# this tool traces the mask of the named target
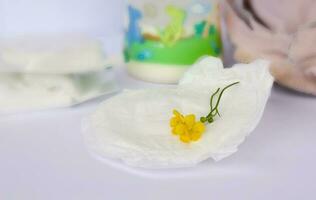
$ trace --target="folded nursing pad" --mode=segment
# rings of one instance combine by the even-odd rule
[[[32,36],[28,36],[12,38],[0,38],[0,114],[5,113],[12,113],[42,109],[71,106],[96,97],[119,90],[118,89],[108,58],[104,56],[102,43],[96,39],[85,36],[73,35],[47,35],[38,37]]]
[[[63,74],[68,73],[82,73],[101,70],[110,65],[104,55],[102,43],[97,40],[97,39],[81,35],[75,35],[56,35],[34,36],[28,36],[9,38],[4,38],[0,39],[0,72],[35,73]]]
[[[21,112],[40,110],[44,110],[54,108],[60,108],[75,105],[96,97],[118,91],[119,88],[114,78],[111,69],[101,71],[82,74],[56,75],[40,74],[21,74],[17,73],[7,74],[0,74],[0,114],[9,114]]]
[[[231,68],[224,69],[221,60],[211,57],[205,57],[186,72],[177,87],[172,87],[156,89],[127,90],[116,96],[111,98],[100,105],[95,112],[84,121],[83,134],[89,150],[99,157],[118,159],[131,166],[145,168],[176,168],[193,166],[207,159],[211,158],[218,161],[236,152],[238,147],[255,128],[261,119],[273,83],[273,79],[268,70],[268,61],[258,60],[249,64],[238,64]],[[218,116],[212,124],[207,125],[205,131],[200,140],[189,143],[184,143],[171,133],[169,122],[174,108],[184,114],[194,113],[198,116],[204,116],[209,112],[210,96],[218,89],[238,81],[240,82],[223,94],[219,107],[220,117]]]

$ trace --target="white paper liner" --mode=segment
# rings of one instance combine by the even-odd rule
[[[237,151],[237,147],[243,142],[246,136],[254,130],[260,120],[272,86],[273,79],[268,70],[268,62],[261,60],[256,61],[250,64],[240,64],[228,69],[224,69],[220,60],[216,58],[206,57],[196,64],[184,75],[177,88],[170,88],[135,90],[126,91],[102,103],[90,117],[84,121],[83,130],[85,140],[90,150],[101,157],[118,159],[131,166],[156,169],[161,168],[176,168],[193,166],[204,160],[211,158],[217,161],[222,159]],[[218,87],[222,88],[236,81],[241,81],[238,85],[231,88],[225,93],[220,104],[220,110],[221,117],[216,118],[215,122],[207,126],[206,131],[200,141],[184,144],[175,136],[171,135],[169,123],[174,108],[185,114],[195,113],[197,117],[206,115],[209,110],[209,102],[210,96]]]

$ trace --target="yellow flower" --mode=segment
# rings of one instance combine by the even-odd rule
[[[205,127],[203,123],[199,121],[196,121],[196,118],[194,114],[190,114],[185,116],[180,113],[176,110],[173,111],[174,116],[170,119],[170,125],[172,129],[172,133],[179,136],[180,140],[185,143],[188,143],[192,141],[196,141],[200,139],[205,130]]]
[[[182,142],[186,143],[190,143],[192,141],[196,141],[200,139],[205,130],[205,125],[204,123],[208,124],[212,124],[214,121],[214,119],[217,115],[220,116],[218,108],[223,94],[227,89],[237,84],[239,84],[239,82],[235,82],[225,87],[221,90],[221,88],[219,88],[211,95],[210,100],[210,110],[209,114],[200,118],[200,121],[196,121],[196,118],[194,114],[190,114],[185,116],[180,113],[176,110],[173,110],[173,115],[174,115],[170,120],[170,125],[172,129],[172,133],[175,135],[179,136],[179,138]],[[217,100],[214,106],[213,102],[214,98],[216,98],[217,96]]]

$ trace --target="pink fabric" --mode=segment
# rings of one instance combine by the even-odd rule
[[[312,11],[316,9],[316,1],[312,0],[293,0],[289,1],[283,0],[249,0],[250,9],[245,7],[245,0],[226,0],[223,6],[224,10],[224,17],[230,38],[236,48],[235,53],[235,59],[241,62],[250,62],[256,59],[261,58],[270,60],[272,63],[270,70],[277,82],[292,89],[311,94],[316,95],[316,14]]]

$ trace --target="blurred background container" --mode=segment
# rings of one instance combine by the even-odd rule
[[[126,21],[125,25],[126,29],[125,46],[124,54],[130,74],[143,80],[162,83],[176,83],[186,70],[190,66],[196,62],[200,57],[205,55],[222,56],[222,45],[220,33],[219,0],[167,0],[158,2],[154,0],[129,0],[126,11]]]

